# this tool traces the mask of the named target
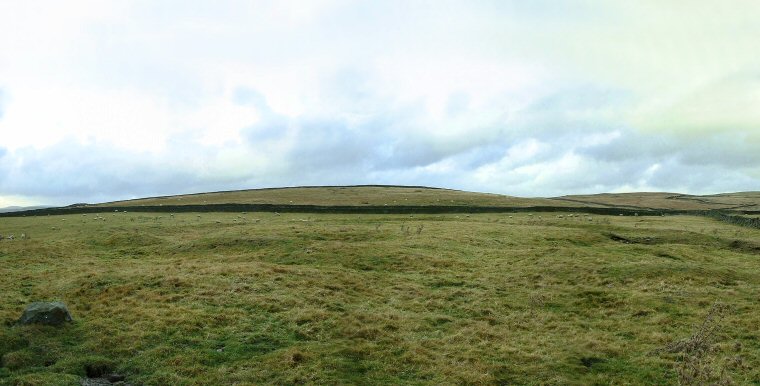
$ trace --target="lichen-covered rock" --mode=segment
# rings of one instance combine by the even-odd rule
[[[55,326],[59,326],[73,320],[69,312],[64,303],[56,301],[57,302],[36,302],[28,305],[24,312],[17,322],[17,324],[23,325],[34,324],[39,324]]]

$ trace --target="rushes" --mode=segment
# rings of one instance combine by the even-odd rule
[[[412,230],[412,227],[403,223],[402,223],[400,228],[401,232],[404,236],[410,236],[414,231],[414,234],[419,235],[421,234],[424,228],[424,224],[419,224],[414,228],[416,229]]]
[[[680,385],[734,385],[733,381],[727,372],[726,366],[720,364],[719,349],[715,344],[719,333],[725,326],[723,322],[730,310],[728,305],[716,302],[711,308],[703,321],[690,337],[676,341],[670,343],[658,351],[678,355],[675,367]],[[736,357],[733,362],[741,361],[741,357]],[[737,351],[741,349],[741,345],[735,345]]]

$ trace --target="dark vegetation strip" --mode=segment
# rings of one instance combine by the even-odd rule
[[[312,205],[247,204],[231,204],[176,205],[110,206],[75,206],[39,209],[17,212],[1,213],[0,217],[10,217],[75,214],[113,212],[117,211],[138,212],[264,212],[299,213],[356,214],[435,214],[458,213],[514,213],[537,212],[578,212],[603,215],[625,215],[656,216],[668,214],[689,214],[689,211],[677,210],[665,210],[595,207],[568,207],[542,206],[520,207],[484,206],[436,206],[432,205],[396,206],[356,206],[338,205],[334,206]]]
[[[114,206],[74,206],[36,209],[16,212],[0,213],[0,217],[14,217],[115,212],[163,212],[167,213],[198,212],[267,212],[300,213],[351,214],[428,214],[491,213],[569,212],[603,215],[645,216],[680,215],[694,215],[705,216],[736,225],[760,229],[760,219],[731,214],[718,210],[682,210],[666,209],[594,207],[566,207],[544,206],[519,207],[481,206],[352,206],[339,205],[335,206],[311,205],[247,204],[233,204],[178,205]],[[742,211],[746,214],[756,214]]]
[[[725,222],[737,225],[759,229],[760,229],[760,218],[754,218],[738,215],[733,215],[718,211],[706,211],[702,215],[712,218]]]

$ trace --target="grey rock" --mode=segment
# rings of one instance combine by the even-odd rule
[[[65,323],[73,321],[72,317],[64,303],[56,301],[57,302],[36,302],[28,305],[24,312],[17,322],[17,324],[24,325],[35,324],[39,324],[55,326],[59,326]]]

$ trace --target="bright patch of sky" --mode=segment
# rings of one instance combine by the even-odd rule
[[[381,183],[437,186],[527,196],[645,190],[709,193],[760,189],[760,22],[760,5],[753,1],[466,1],[161,1],[33,1],[0,1],[0,206],[103,201],[151,195],[272,186]]]

